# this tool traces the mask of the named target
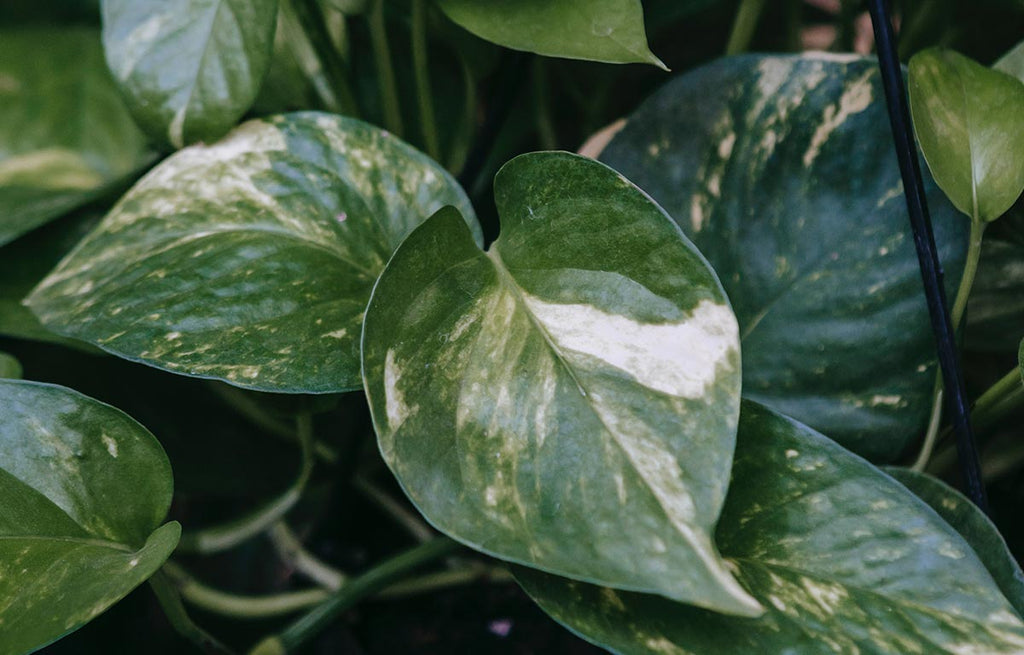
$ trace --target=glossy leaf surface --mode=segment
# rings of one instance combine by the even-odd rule
[[[758,608],[735,583],[716,553],[710,534],[724,499],[733,448],[739,395],[740,369],[736,321],[713,271],[656,204],[617,173],[591,160],[565,153],[534,153],[511,160],[495,177],[495,197],[502,223],[501,236],[486,254],[477,247],[457,212],[444,209],[411,234],[398,250],[375,288],[364,323],[363,368],[366,390],[383,456],[410,497],[427,519],[453,538],[497,557],[612,586],[656,592],[732,613],[755,614]]]
[[[1024,161],[1020,155],[1024,150],[1024,83],[1008,74],[985,67],[953,51],[934,48],[917,54],[910,60],[908,87],[914,127],[921,149],[935,179],[958,209],[974,220],[991,221],[1000,217],[1024,191]]]
[[[103,41],[107,61],[136,120],[151,136],[179,148],[196,141],[213,141],[221,137],[239,120],[255,99],[269,64],[277,15],[277,0],[158,0],[154,2],[138,2],[134,0],[103,0]]]
[[[138,183],[98,226],[31,295],[27,301],[45,326],[59,333],[93,343],[117,355],[186,375],[221,379],[238,386],[264,391],[322,393],[359,388],[359,337],[363,314],[374,282],[395,248],[412,228],[442,206],[455,204],[480,233],[468,201],[456,182],[435,162],[383,131],[353,119],[311,112],[247,122],[215,145],[190,147],[169,158]]]
[[[172,483],[170,467],[158,442],[141,426],[120,411],[60,386],[0,379],[0,560],[0,640],[6,653],[20,653],[34,650],[91,620],[146,579],[165,561],[177,544],[180,528],[176,522],[161,526],[171,501]]]
[[[644,27],[643,9],[639,0],[507,0],[500,2],[480,2],[476,0],[438,0],[439,6],[453,21],[480,37],[506,47],[533,52],[543,55],[617,63],[638,62],[664,66],[648,47]]]
[[[532,597],[557,620],[584,637],[615,652],[663,654],[864,653],[1019,653],[1024,647],[1024,627],[971,547],[926,504],[870,464],[802,425],[755,404],[743,404],[732,484],[716,536],[723,552],[738,568],[737,577],[769,611],[757,619],[729,617],[648,595],[623,592],[575,582],[529,570],[517,570],[516,577]]]
[[[149,160],[144,137],[126,110],[104,64],[98,31],[86,29],[26,29],[0,32],[0,246],[97,196],[105,187],[136,171]]]
[[[984,564],[1005,596],[1016,610],[1019,616],[1024,617],[1024,574],[993,522],[966,497],[940,480],[930,475],[902,468],[888,467],[885,471],[923,500],[933,509],[968,542]]]
[[[634,181],[668,211],[712,264],[727,291],[741,327],[744,395],[813,426],[860,453],[878,459],[893,459],[924,427],[932,393],[934,347],[876,60],[818,54],[801,56],[746,56],[723,59],[675,79],[645,102],[603,151],[600,158]],[[934,185],[928,184],[928,200],[947,279],[957,280],[966,248],[966,224]]]

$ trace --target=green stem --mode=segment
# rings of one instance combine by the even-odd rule
[[[406,507],[363,477],[356,477],[353,481],[353,486],[404,528],[413,538],[422,543],[434,540],[436,536],[435,531],[414,513],[409,511]]]
[[[339,589],[346,581],[346,575],[318,558],[304,548],[301,542],[285,522],[281,521],[272,526],[268,533],[269,537],[282,561],[294,570],[299,572],[323,588],[332,591]]]
[[[385,587],[394,580],[430,561],[443,557],[457,549],[459,544],[442,536],[388,560],[352,580],[337,592],[333,593],[327,600],[287,627],[279,634],[266,638],[250,651],[250,655],[282,655],[296,652],[300,647],[334,621],[337,616],[363,599]]]
[[[951,313],[951,322],[955,330],[959,330],[978,268],[981,252],[984,231],[986,223],[976,219],[971,221],[968,250],[964,267]],[[943,392],[941,372],[937,372],[934,386],[932,408],[924,442],[912,469],[920,472],[925,470],[931,457],[936,442],[942,414]]]
[[[367,15],[379,86],[384,116],[384,125],[391,133],[400,138],[404,135],[397,84],[389,46],[384,15],[384,0],[371,0],[371,8]]]
[[[546,150],[555,150],[557,146],[557,139],[551,114],[547,84],[547,77],[544,59],[536,58],[533,63],[533,73],[534,89],[533,87],[535,113],[539,138],[542,148]]]
[[[1024,465],[1024,442],[1016,441],[1006,448],[990,454],[983,463],[982,471],[984,480],[988,483],[994,482],[1009,473]]]
[[[462,59],[461,66],[465,90],[463,116],[459,128],[453,136],[446,165],[447,170],[454,175],[458,175],[462,172],[476,128],[477,103],[476,99],[477,91],[471,68],[466,61]]]
[[[978,398],[972,412],[972,420],[979,431],[994,424],[1007,414],[1012,412],[1024,405],[1024,380],[1018,367],[1014,367],[1011,371],[997,382]]]
[[[512,574],[502,567],[470,567],[460,569],[435,572],[402,580],[386,588],[378,594],[378,598],[400,598],[429,592],[475,582],[507,582],[513,580]]]
[[[192,621],[182,603],[180,595],[163,571],[158,571],[149,578],[149,583],[157,598],[165,615],[173,628],[181,635],[193,643],[203,652],[212,655],[234,655],[232,651],[202,629]]]
[[[326,22],[321,6],[317,0],[291,0],[296,17],[320,62],[341,113],[359,118],[359,110],[351,86],[346,65],[336,48],[326,27]]]
[[[742,53],[748,50],[764,6],[764,0],[741,0],[732,28],[726,48],[726,55],[734,55]]]
[[[201,609],[224,616],[240,619],[261,619],[289,614],[315,606],[322,602],[329,596],[329,592],[322,589],[313,589],[301,591],[259,596],[241,595],[222,591],[203,584],[182,568],[173,562],[166,562],[162,569],[173,582],[178,592],[187,602]]]
[[[439,160],[441,156],[437,126],[435,119],[429,74],[426,28],[426,0],[412,0],[411,11],[411,41],[414,72],[421,130],[427,154],[434,160]]]
[[[278,521],[298,502],[311,475],[313,467],[312,444],[312,413],[304,410],[297,417],[297,430],[302,452],[302,460],[300,472],[294,483],[282,494],[266,505],[247,515],[225,524],[183,534],[179,543],[178,551],[205,554],[220,552],[231,548],[261,533]]]

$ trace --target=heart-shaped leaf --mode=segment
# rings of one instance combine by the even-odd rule
[[[160,0],[140,3],[135,0],[103,0],[103,40],[107,61],[137,122],[152,136],[178,148],[196,141],[213,141],[224,135],[239,119],[254,101],[269,65],[277,16],[277,0]]]
[[[909,63],[908,90],[915,131],[923,154],[936,181],[958,209],[974,220],[993,221],[1007,211],[1024,189],[1024,104],[1024,83],[1008,74],[985,67],[953,51],[933,47],[915,55]]]
[[[115,354],[181,374],[220,379],[238,386],[264,391],[320,393],[350,390],[361,387],[358,335],[372,286],[396,247],[413,227],[444,205],[456,205],[480,235],[468,199],[451,176],[432,160],[385,132],[355,120],[312,111],[247,122],[215,145],[190,147],[169,158],[133,187],[95,230],[37,287],[26,301],[48,329],[95,344]]]
[[[732,655],[775,653],[1020,653],[1024,648],[1024,627],[971,547],[935,512],[896,481],[811,429],[750,402],[743,404],[732,484],[716,535],[723,552],[736,565],[738,578],[769,610],[760,618],[748,619],[725,616],[650,595],[623,592],[572,581],[525,569],[515,571],[517,578],[531,596],[558,621],[593,642],[619,653],[728,653]]]
[[[723,59],[676,79],[649,99],[612,140],[600,157],[642,187],[671,214],[718,272],[742,327],[744,395],[801,420],[865,456],[891,460],[923,429],[932,400],[934,345],[875,59],[814,54],[801,56],[746,56]],[[934,185],[927,186],[936,239],[948,279],[956,280],[963,263],[968,227]]]
[[[733,581],[709,538],[724,498],[734,441],[740,379],[737,325],[715,273],[655,203],[618,174],[599,163],[567,153],[536,153],[515,158],[495,178],[495,198],[503,226],[500,238],[486,254],[479,249],[456,211],[444,209],[412,233],[397,251],[376,286],[364,323],[363,368],[366,391],[383,456],[416,506],[440,530],[482,552],[576,578],[659,593],[731,613],[756,614],[759,609]]]
[[[94,29],[28,29],[0,31],[0,246],[95,197],[108,186],[135,172],[150,160],[144,138],[126,110],[104,64],[99,35]]]
[[[481,38],[511,48],[552,56],[616,63],[636,62],[653,64],[664,68],[664,64],[649,50],[645,34],[643,10],[640,0],[546,0],[540,3],[533,0],[508,0],[498,3],[482,3],[477,0],[438,0],[439,6],[453,21]]]
[[[927,474],[896,467],[887,467],[885,471],[923,500],[933,509],[968,542],[984,564],[1005,596],[1020,616],[1024,617],[1024,574],[997,528],[987,516],[967,498],[938,479]]]
[[[0,643],[5,653],[31,652],[91,620],[153,574],[173,551],[181,531],[177,523],[162,524],[172,498],[171,468],[158,442],[141,426],[120,411],[60,386],[0,379],[0,573]]]

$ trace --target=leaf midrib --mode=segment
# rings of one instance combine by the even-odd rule
[[[57,542],[103,548],[129,553],[137,552],[125,544],[96,538],[82,538],[78,537],[26,534],[24,535],[0,535],[0,542],[7,541],[36,541]]]

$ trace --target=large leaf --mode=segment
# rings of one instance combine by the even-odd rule
[[[1024,617],[1024,574],[997,528],[985,514],[967,498],[938,479],[927,474],[896,467],[887,467],[886,472],[927,503],[968,542],[984,564],[1005,596],[1020,616]]]
[[[750,402],[743,404],[732,485],[717,533],[719,545],[738,570],[737,577],[769,610],[759,619],[739,619],[676,603],[655,596],[623,592],[575,582],[524,569],[515,575],[531,596],[557,620],[584,637],[615,652],[663,654],[872,653],[899,655],[907,653],[1020,653],[1024,648],[1024,627],[971,547],[927,505],[870,464],[802,425]]]
[[[186,375],[221,379],[237,386],[266,391],[320,393],[350,390],[361,386],[358,335],[372,286],[394,249],[413,227],[444,205],[457,205],[479,235],[469,202],[455,181],[437,164],[386,132],[350,118],[310,112],[248,122],[214,145],[190,147],[169,158],[138,183],[98,226],[26,300],[45,326],[58,333],[91,342],[112,353]]]
[[[501,236],[488,253],[481,252],[455,210],[443,210],[411,234],[398,250],[375,288],[364,323],[363,368],[366,390],[383,456],[409,496],[429,521],[454,538],[497,557],[612,586],[656,592],[732,613],[755,614],[758,608],[733,581],[709,538],[724,499],[734,442],[740,379],[737,322],[711,268],[658,207],[617,173],[600,164],[568,153],[542,153],[520,156],[504,166],[495,179],[495,197],[502,224]]]
[[[89,200],[113,183],[137,170],[149,160],[144,139],[125,108],[104,64],[98,32],[88,29],[0,30],[0,246]]]
[[[103,40],[107,61],[137,121],[151,135],[178,148],[198,140],[213,141],[224,135],[239,119],[254,101],[269,65],[277,14],[277,0],[159,0],[147,2],[132,0],[103,0]]]
[[[720,60],[674,80],[641,106],[600,157],[639,185],[670,213],[709,260],[723,282],[741,325],[744,395],[801,420],[865,456],[891,460],[923,429],[932,400],[934,345],[875,59],[807,54],[803,56],[744,56]],[[965,253],[967,226],[934,185],[927,186],[936,238],[948,278],[956,281]]]
[[[439,6],[453,21],[480,37],[506,47],[533,52],[544,55],[618,63],[637,62],[665,66],[649,49],[645,35],[643,11],[640,0],[504,0],[500,2],[481,2],[477,0],[438,0]]]
[[[1007,211],[1024,189],[1024,115],[1024,83],[1008,74],[985,67],[953,51],[934,48],[916,54],[910,61],[908,87],[915,132],[928,165],[937,182],[958,209],[975,220],[993,221]]]
[[[0,641],[4,653],[30,652],[91,620],[154,573],[175,548],[181,530],[176,522],[161,526],[172,498],[171,469],[158,442],[141,426],[120,411],[60,386],[0,379]]]

